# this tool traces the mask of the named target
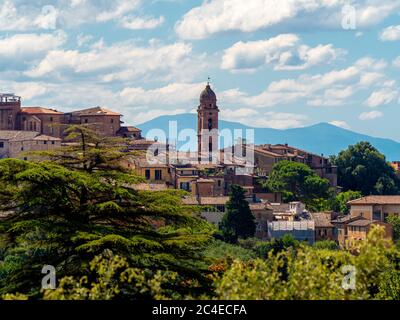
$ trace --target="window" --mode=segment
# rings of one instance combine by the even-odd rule
[[[160,181],[158,180],[162,180],[162,170],[155,170],[155,180]]]
[[[114,122],[114,119],[111,119],[111,124],[115,123]]]
[[[87,123],[88,123],[88,119],[85,119],[84,122]]]
[[[4,148],[4,142],[0,142],[0,148]]]
[[[47,143],[47,141],[44,141],[45,146]]]
[[[54,143],[56,142],[52,141],[52,145],[56,144]]]
[[[389,213],[384,213],[384,222],[387,222],[387,218],[389,217]]]
[[[373,212],[373,220],[377,220],[380,221],[381,219],[381,212],[377,211]]]
[[[221,187],[221,180],[218,180],[218,187]]]
[[[50,121],[53,122],[53,117],[50,117]]]
[[[190,183],[188,182],[181,182],[180,185],[180,189],[183,190],[187,191],[191,191],[190,188]]]
[[[148,180],[150,180],[151,176],[150,170],[146,170],[145,173],[145,178]]]

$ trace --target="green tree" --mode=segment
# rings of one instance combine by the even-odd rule
[[[342,192],[340,193],[329,201],[330,210],[343,214],[349,214],[349,207],[347,204],[349,201],[361,198],[362,197],[362,193],[358,191],[347,190],[349,191]]]
[[[384,231],[382,227],[374,227],[370,232],[366,240],[356,243],[352,249],[355,254],[346,251],[321,248],[317,250],[311,246],[302,245],[296,250],[285,250],[275,253],[271,251],[265,259],[256,259],[252,261],[245,261],[235,260],[221,277],[216,278],[216,294],[219,299],[236,300],[305,300],[392,299],[398,298],[399,278],[399,253],[394,247],[392,242],[384,239]],[[349,267],[354,269],[355,288],[344,287],[346,271]]]
[[[316,241],[313,246],[316,249],[321,249],[334,250],[338,250],[339,248],[338,244],[334,241],[330,240],[325,240],[323,241]]]
[[[286,234],[280,239],[275,238],[269,241],[260,241],[253,249],[257,254],[258,257],[263,258],[267,258],[270,252],[275,255],[281,252],[286,251],[296,250],[300,247],[301,243],[297,240],[290,234]]]
[[[392,226],[393,230],[393,236],[395,240],[400,240],[400,216],[396,215],[391,215],[387,218],[387,222]]]
[[[90,269],[90,262],[108,250],[125,260],[131,268],[142,270],[149,279],[161,272],[169,271],[177,274],[176,282],[169,284],[168,290],[176,295],[199,294],[208,289],[207,268],[204,262],[204,251],[211,239],[212,226],[197,217],[197,212],[182,203],[183,192],[174,190],[156,192],[135,190],[135,185],[140,179],[118,165],[126,152],[86,141],[77,142],[85,148],[85,156],[78,152],[67,159],[62,151],[52,155],[55,161],[35,163],[11,159],[0,160],[0,212],[7,213],[0,221],[0,252],[3,262],[0,266],[0,295],[18,293],[40,298],[41,270],[44,265],[53,265],[56,269],[58,278],[71,277],[78,279],[85,276],[94,277]],[[132,286],[127,286],[115,298],[135,298],[152,297],[145,293],[141,294]]]
[[[266,183],[266,187],[273,192],[282,192],[285,197],[284,201],[292,201],[297,200],[307,204],[312,211],[319,209],[326,206],[326,200],[331,196],[332,192],[329,181],[326,179],[320,178],[311,168],[304,164],[290,161],[279,161],[274,167]]]
[[[227,204],[227,211],[222,220],[220,226],[221,231],[225,241],[231,243],[237,243],[239,238],[249,238],[254,236],[256,227],[255,218],[251,211],[248,203],[245,198],[245,192],[243,188],[236,185],[232,185],[230,193],[230,198]]]
[[[359,191],[364,195],[377,194],[387,195],[388,194],[398,194],[400,190],[400,180],[396,175],[394,170],[386,160],[384,155],[380,153],[377,149],[367,142],[361,142],[354,145],[350,146],[345,150],[340,152],[338,156],[332,157],[332,162],[338,166],[338,184],[343,187],[344,191],[352,190]]]

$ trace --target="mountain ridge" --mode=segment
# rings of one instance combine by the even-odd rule
[[[220,120],[219,125],[220,130],[227,129],[231,130],[238,129],[244,130],[249,129],[254,129],[255,140],[255,144],[265,144],[269,143],[273,144],[284,143],[318,154],[323,154],[327,156],[337,154],[342,150],[346,149],[349,145],[353,145],[361,141],[368,141],[387,157],[387,161],[393,161],[400,160],[400,142],[387,138],[381,138],[355,132],[348,129],[338,127],[328,123],[323,122],[304,127],[285,129],[278,129],[254,127],[237,122]],[[197,130],[197,115],[189,113],[174,115],[166,115],[158,117],[136,126],[143,130],[143,135],[145,138],[151,129],[160,129],[167,134],[169,130],[169,121],[176,121],[178,132],[184,129],[190,129]],[[195,140],[188,144],[184,141],[178,143],[178,148],[182,148],[184,144],[187,149],[196,150],[197,146]],[[156,135],[151,135],[147,138],[152,138]]]

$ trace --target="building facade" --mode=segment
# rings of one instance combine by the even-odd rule
[[[389,215],[393,215],[400,216],[400,196],[376,196],[369,196],[347,202],[350,207],[350,214],[352,217],[356,217],[360,216],[372,221],[378,221],[385,222]]]
[[[84,124],[93,129],[96,133],[106,136],[121,136],[133,139],[141,139],[141,131],[133,127],[121,127],[122,121],[121,122],[122,115],[102,107],[97,107],[66,113],[51,109],[39,107],[21,107],[21,97],[11,94],[0,94],[0,130],[10,130],[29,131],[62,139],[65,138],[63,132],[67,126],[75,124]]]
[[[37,132],[31,131],[1,130],[0,133],[0,158],[15,158],[23,160],[30,160],[35,156],[29,152],[44,151],[52,151],[57,149],[61,147],[61,139],[41,134]]]

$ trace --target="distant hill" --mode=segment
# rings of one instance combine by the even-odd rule
[[[239,123],[220,120],[219,122],[220,130],[227,129],[231,130],[238,129],[244,130],[249,129],[254,129],[256,144],[264,144],[269,143],[273,144],[284,143],[318,154],[323,154],[327,156],[336,154],[351,145],[361,141],[368,141],[387,157],[389,161],[400,160],[400,143],[393,140],[373,137],[367,135],[361,134],[326,123],[322,123],[306,127],[291,129],[281,130],[269,128],[254,128]],[[153,129],[160,129],[168,135],[169,121],[177,121],[178,133],[184,129],[192,129],[197,130],[197,116],[194,114],[178,114],[180,115],[162,116],[136,126],[143,130],[144,137]],[[197,142],[193,141],[189,145],[184,141],[178,143],[178,147],[182,150],[196,150],[197,146]],[[157,136],[161,140],[165,140],[157,133],[150,136]]]

